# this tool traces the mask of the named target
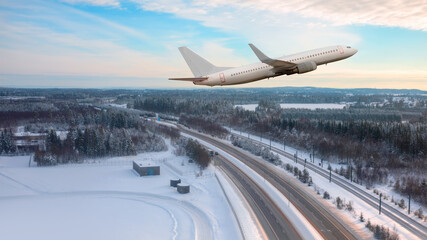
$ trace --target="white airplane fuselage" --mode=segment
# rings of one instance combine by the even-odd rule
[[[208,79],[200,82],[194,82],[195,85],[202,85],[215,86],[242,84],[283,75],[288,73],[278,74],[272,71],[274,67],[270,65],[260,62],[251,64],[222,71],[207,75]],[[345,59],[354,55],[358,51],[354,48],[349,48],[345,46],[332,46],[330,47],[320,48],[278,58],[278,59],[297,64],[308,62],[314,62],[317,66]]]

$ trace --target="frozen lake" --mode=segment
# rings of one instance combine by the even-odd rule
[[[284,103],[279,105],[282,107],[280,108],[285,109],[293,109],[291,108],[298,109],[308,109],[312,110],[319,109],[343,109],[348,104],[328,103]],[[259,105],[257,104],[245,104],[241,105],[235,105],[235,107],[241,107],[245,109],[246,110],[255,111],[255,108]]]

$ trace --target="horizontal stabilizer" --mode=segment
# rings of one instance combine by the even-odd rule
[[[292,68],[296,66],[296,64],[289,62],[281,60],[276,59],[272,59],[267,56],[252,44],[249,44],[249,45],[260,61],[264,63],[274,67],[287,68]]]
[[[204,81],[208,79],[208,77],[199,77],[197,78],[169,78],[169,80],[185,81],[198,82],[200,82]]]

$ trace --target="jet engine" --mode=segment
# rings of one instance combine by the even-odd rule
[[[306,62],[298,64],[295,68],[292,69],[285,73],[288,75],[295,74],[297,73],[300,74],[316,70],[317,68],[317,64],[315,62],[311,61],[310,62]]]

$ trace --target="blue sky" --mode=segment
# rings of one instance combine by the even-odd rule
[[[167,0],[82,0],[46,1],[2,0],[0,6],[0,86],[29,87],[90,87],[109,88],[113,87],[146,88],[184,88],[195,87],[191,83],[167,81],[167,77],[192,77],[191,72],[180,55],[177,47],[186,45],[216,65],[225,66],[238,66],[258,61],[247,44],[253,43],[271,57],[275,57],[321,47],[339,44],[350,45],[359,49],[358,53],[347,60],[319,67],[316,71],[301,75],[284,76],[239,86],[253,87],[306,86],[348,88],[413,88],[427,90],[427,5],[424,0],[415,0],[410,3],[402,0],[352,1],[331,0],[327,1],[313,0],[300,1],[262,0],[233,1],[217,0],[203,1]]]

